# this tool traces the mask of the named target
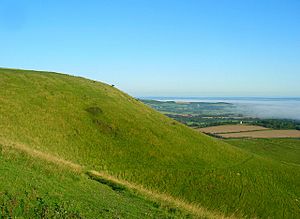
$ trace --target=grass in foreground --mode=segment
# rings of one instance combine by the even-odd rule
[[[16,150],[0,145],[0,218],[14,218],[18,217],[27,218],[125,218],[173,218],[192,217],[176,208],[172,207],[163,206],[158,202],[151,201],[113,183],[109,184],[92,180],[86,175],[68,168],[49,163],[38,158],[34,159],[26,154]]]

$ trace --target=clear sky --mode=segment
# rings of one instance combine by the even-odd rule
[[[300,0],[147,0],[36,0],[0,0],[0,66],[5,67],[57,71],[86,77],[112,84],[134,96],[295,96],[300,96]]]

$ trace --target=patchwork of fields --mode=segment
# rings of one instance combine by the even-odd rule
[[[201,132],[214,135],[218,137],[227,138],[300,138],[300,131],[298,130],[274,130],[259,126],[241,125],[224,125],[220,126],[215,126],[197,129]]]
[[[231,133],[244,132],[250,131],[267,130],[267,128],[259,126],[247,125],[222,125],[220,126],[214,126],[203,128],[197,129],[201,132],[213,134]]]
[[[166,115],[171,118],[176,120],[188,126],[195,128],[202,128],[214,126],[227,125],[232,125],[239,124],[242,120],[244,124],[251,125],[260,126],[272,129],[289,129],[300,130],[300,121],[292,119],[268,118],[258,118],[254,116],[250,116],[246,112],[245,106],[241,107],[241,105],[232,103],[222,102],[185,102],[148,100],[149,99],[141,99],[142,102],[154,109]],[[212,100],[210,101],[220,101],[218,100]]]
[[[222,137],[227,138],[300,138],[300,131],[298,130],[266,130],[264,131],[254,131],[248,132],[230,133],[224,133],[218,134]]]

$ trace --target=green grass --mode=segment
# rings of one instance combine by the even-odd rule
[[[188,215],[175,208],[163,206],[156,202],[148,200],[141,196],[124,189],[117,189],[119,185],[109,184],[90,179],[87,175],[68,170],[68,168],[61,167],[39,159],[35,159],[25,154],[15,150],[9,149],[0,145],[0,218],[13,218],[17,217],[30,218],[124,218],[177,218],[188,217]]]
[[[286,163],[297,165],[300,167],[300,139],[229,139],[231,140],[226,140],[226,142],[248,151],[255,154],[273,159],[279,161]]]
[[[0,138],[24,144],[36,149],[59,156],[92,170],[103,171],[121,179],[142,185],[147,189],[164,193],[191,203],[197,204],[210,210],[230,215],[235,214],[241,216],[250,217],[295,218],[300,216],[299,200],[300,194],[300,174],[299,167],[285,164],[253,153],[197,132],[157,112],[135,99],[108,85],[78,77],[73,77],[61,74],[7,69],[0,69]]]

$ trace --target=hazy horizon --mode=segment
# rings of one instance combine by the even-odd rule
[[[163,101],[172,101],[195,102],[213,102],[211,103],[220,102],[225,102],[234,104],[237,108],[243,115],[248,116],[260,118],[268,118],[289,119],[300,120],[300,97],[148,97],[144,97],[144,99],[149,99]]]
[[[219,99],[241,99],[245,98],[245,99],[249,98],[266,99],[300,99],[300,95],[298,96],[200,96],[169,96],[159,95],[157,96],[134,96],[137,98],[145,99],[149,99],[153,98],[153,100],[158,100],[161,98],[162,102],[164,100],[181,99],[185,99],[191,101],[196,101],[200,99],[206,99],[210,100],[214,99],[218,100]]]

